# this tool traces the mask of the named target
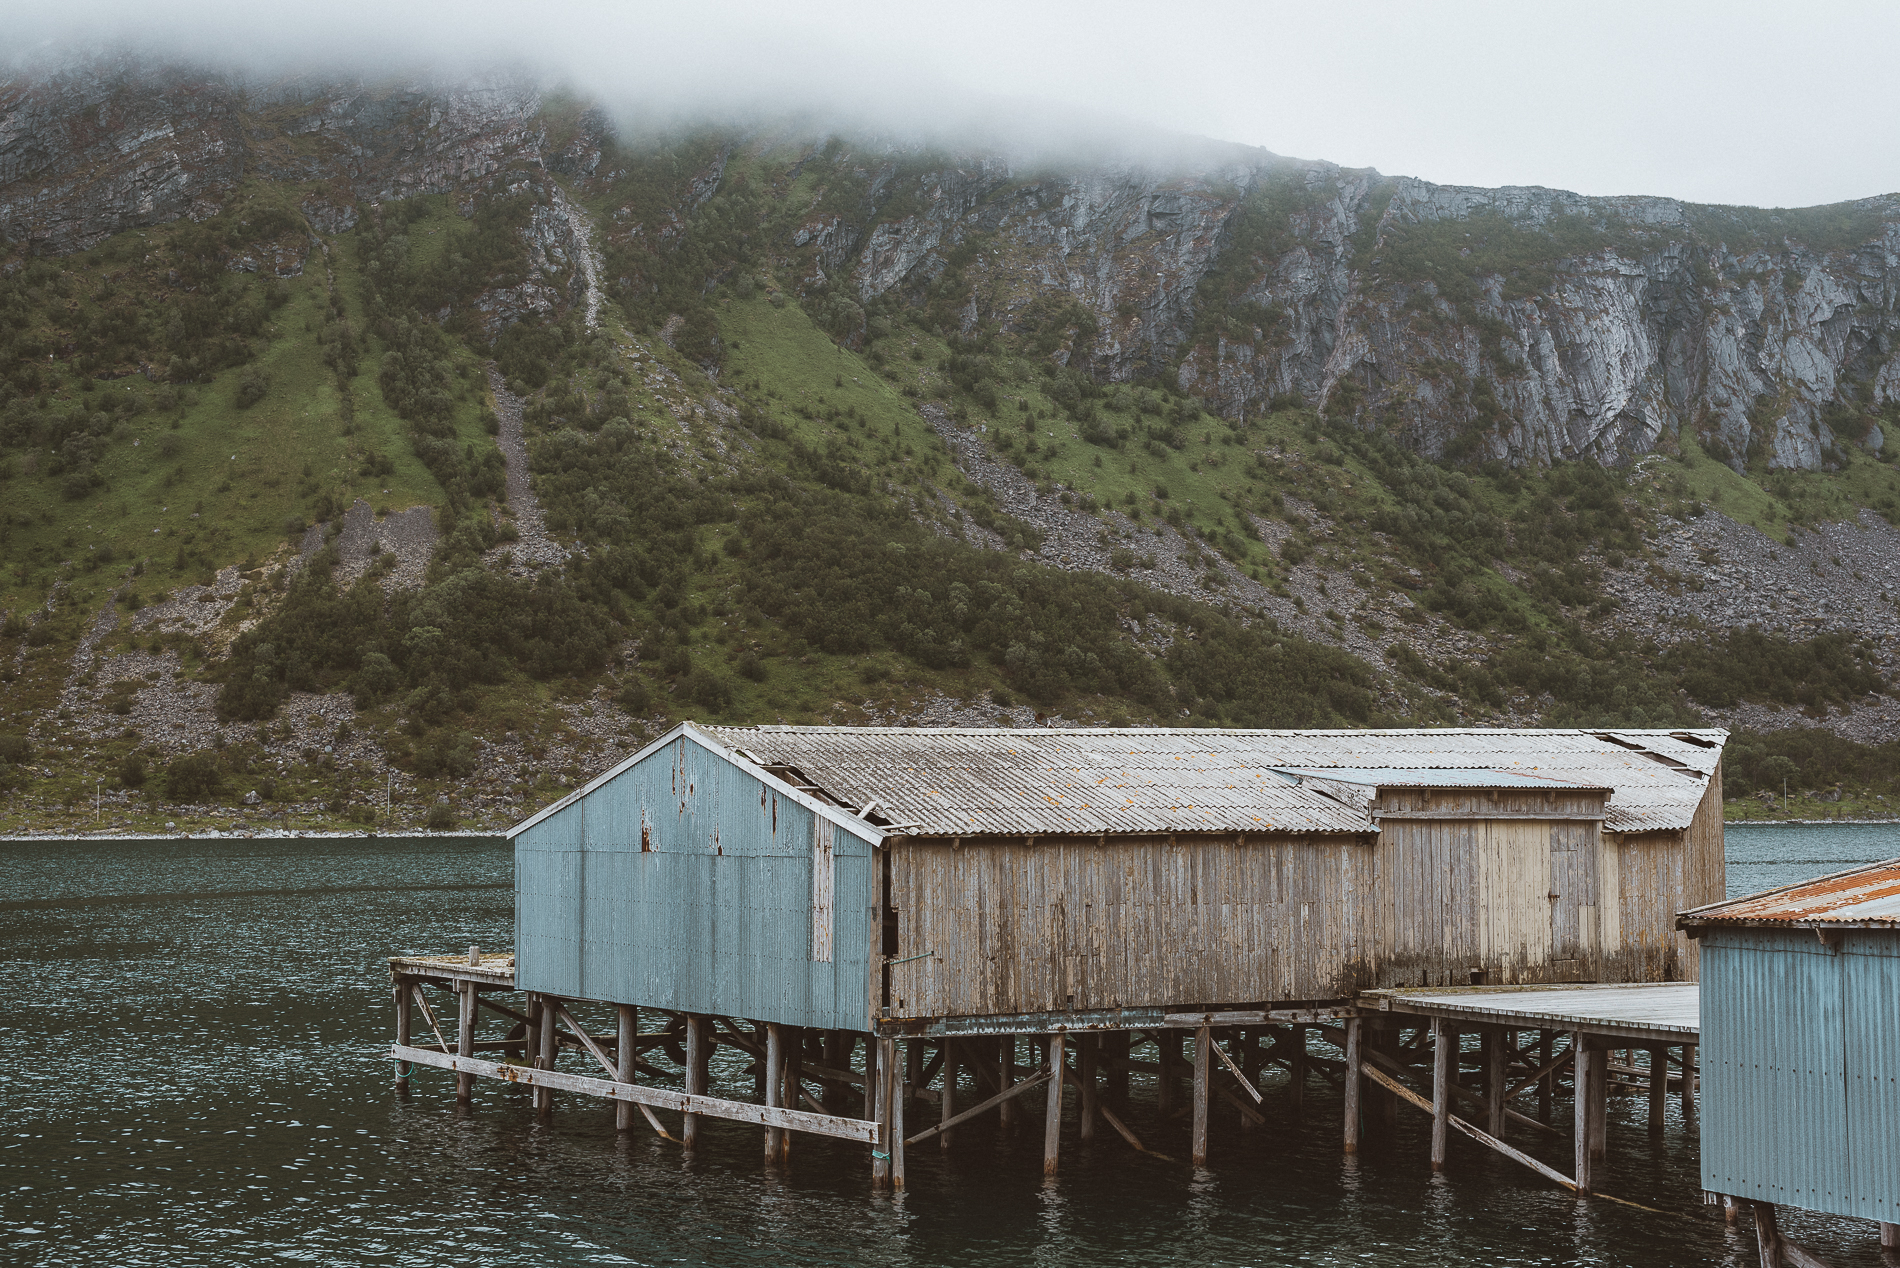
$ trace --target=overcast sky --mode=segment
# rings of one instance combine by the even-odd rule
[[[680,3],[484,0],[346,0],[290,6],[231,0],[0,0],[0,25],[15,49],[50,40],[142,39],[216,58],[269,62],[320,56],[463,63],[503,57],[529,59],[623,105],[730,108],[762,101],[833,107],[908,127],[982,101],[1016,119],[1074,110],[1457,185],[1543,184],[1594,194],[1666,194],[1696,201],[1799,206],[1900,190],[1900,148],[1889,74],[1900,45],[1900,7],[1851,4],[1479,3],[1039,3],[1034,0],[980,0],[952,5],[754,0]]]

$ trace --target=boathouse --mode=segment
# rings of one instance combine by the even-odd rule
[[[1773,1208],[1781,1204],[1881,1222],[1881,1245],[1900,1248],[1900,858],[1682,913],[1678,923],[1701,947],[1701,1024],[1705,1106],[1701,1130],[1702,1184],[1709,1194],[1754,1206],[1765,1246],[1779,1241]]]
[[[1721,895],[1721,732],[1016,730],[700,726],[688,723],[516,829],[518,982],[527,990],[824,1027],[1042,1028],[1045,1019],[1124,1024],[1172,1010],[1337,1000],[1374,987],[1693,979],[1695,949],[1673,929],[1673,913]]]
[[[768,1159],[784,1158],[791,1130],[871,1142],[875,1183],[903,1185],[903,1149],[992,1110],[1008,1125],[1023,1094],[1045,1086],[1044,1170],[1055,1171],[1066,1088],[1076,1089],[1080,1140],[1103,1121],[1142,1150],[1124,1118],[1130,1072],[1154,1076],[1162,1120],[1174,1122],[1175,1086],[1192,1065],[1192,1160],[1205,1162],[1211,1093],[1256,1123],[1261,1069],[1285,1066],[1297,1099],[1310,1070],[1345,1088],[1345,1149],[1358,1148],[1362,1049],[1399,1069],[1402,1028],[1428,1024],[1404,1000],[1366,1018],[1360,991],[1694,979],[1696,947],[1674,928],[1674,913],[1722,893],[1721,731],[1527,730],[1299,731],[717,727],[686,723],[516,828],[516,954],[393,959],[399,1087],[414,1064],[454,1070],[464,1099],[479,1075],[531,1086],[541,1111],[557,1090],[615,1099],[621,1129],[658,1107],[683,1113],[681,1139],[690,1149],[703,1116],[763,1124]],[[1524,1049],[1506,1019],[1492,1021],[1493,1133],[1502,1133],[1506,1076],[1554,1081],[1551,1027]],[[708,1054],[723,1045],[749,1054],[756,1101],[709,1095]],[[452,1044],[426,1001],[428,985],[455,993],[460,1014]],[[935,1104],[937,1124],[906,1138],[905,1106]],[[496,1040],[475,1037],[483,1009],[515,1027]],[[597,1066],[581,1076],[557,1068],[565,1051]],[[412,1043],[418,1008],[437,1043]],[[1344,1059],[1309,1053],[1309,1038],[1337,1047]],[[609,1030],[588,1021],[589,1010],[614,1010]],[[958,1108],[968,1081],[988,1099]],[[1154,1045],[1154,1062],[1133,1059],[1135,1045]]]

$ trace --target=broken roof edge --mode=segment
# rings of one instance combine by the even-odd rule
[[[1887,870],[1900,873],[1900,857],[1856,865],[1844,870],[1708,904],[1676,913],[1676,928],[1681,929],[1718,925],[1737,928],[1762,927],[1805,928],[1817,923],[1839,925],[1844,923],[1813,915],[1794,915],[1779,917],[1770,915],[1724,916],[1723,911],[1813,887],[1843,880],[1865,873]],[[1900,917],[1870,922],[1879,928],[1900,923]]]
[[[874,845],[878,845],[892,833],[851,813],[812,797],[710,735],[697,723],[686,719],[579,788],[507,830],[503,839],[510,841],[572,805],[633,767],[680,739],[688,739],[707,751],[753,775],[775,791]]]
[[[1520,771],[1490,767],[1310,767],[1272,766],[1265,768],[1281,775],[1373,788],[1403,788],[1433,791],[1472,789],[1483,791],[1533,790],[1615,793],[1614,786],[1587,782],[1531,771]]]

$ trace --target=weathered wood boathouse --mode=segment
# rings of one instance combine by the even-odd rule
[[[1537,983],[1680,981],[1696,976],[1696,952],[1672,917],[1722,894],[1721,731],[1407,731],[1013,730],[698,726],[688,722],[516,829],[517,951],[512,965],[396,960],[400,1060],[435,1065],[518,1083],[616,1098],[626,1127],[634,1107],[682,1110],[689,1144],[702,1114],[765,1124],[769,1156],[783,1156],[786,1128],[872,1141],[876,1179],[903,1184],[903,1148],[994,1108],[1008,1121],[1024,1092],[1045,1085],[1045,1169],[1055,1169],[1065,1086],[1076,1086],[1082,1137],[1100,1120],[1143,1148],[1115,1113],[1131,1072],[1155,1074],[1165,1110],[1186,1067],[1180,1040],[1192,1036],[1192,1155],[1205,1158],[1209,1089],[1246,1115],[1262,1061],[1308,1069],[1307,1034],[1338,1038],[1356,1072],[1360,990]],[[706,1096],[706,1060],[712,1043],[735,1045],[755,1057],[759,1104]],[[462,992],[456,1053],[438,1027],[436,1051],[408,1043],[424,982]],[[481,1007],[515,1022],[500,1063],[476,1058],[472,1023]],[[655,1050],[679,1053],[683,1090],[638,1081]],[[575,1018],[581,1000],[618,1009],[615,1034],[589,1034]],[[920,1098],[938,1103],[939,1124],[905,1140],[904,1106]],[[582,1077],[555,1068],[562,1048],[582,1049],[600,1069]],[[524,1009],[501,1008],[482,997],[497,988],[528,993]],[[975,1079],[982,1103],[957,1112],[961,1075]],[[1357,1141],[1357,1079],[1348,1079],[1348,1149]],[[1129,1057],[1133,1039],[1156,1042],[1156,1063]],[[845,1095],[861,1088],[865,1118],[849,1114]],[[666,1018],[663,1031],[640,1030],[643,1011]]]
[[[1701,1178],[1710,1197],[1753,1207],[1766,1263],[1798,1259],[1800,1251],[1782,1245],[1774,1208],[1785,1205],[1878,1221],[1882,1248],[1900,1249],[1900,858],[1685,912],[1679,926],[1699,941],[1704,968],[1701,1007],[1708,1110],[1702,1125]]]

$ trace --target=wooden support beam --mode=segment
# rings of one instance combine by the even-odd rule
[[[1016,1061],[1017,1037],[1013,1035],[1000,1036],[998,1048],[1001,1085],[999,1107],[999,1128],[1006,1133],[1014,1129],[1017,1108],[1012,1090],[1016,1085],[1017,1066]]]
[[[941,1096],[941,1114],[944,1119],[955,1118],[956,1084],[960,1076],[959,1065],[958,1040],[946,1036],[941,1042],[943,1082]],[[950,1147],[953,1137],[951,1130],[939,1133],[938,1141],[941,1151],[947,1151]]]
[[[766,1023],[766,1056],[764,1064],[764,1089],[763,1102],[766,1106],[775,1108],[780,1105],[781,1091],[784,1085],[783,1028],[777,1023]],[[769,1168],[779,1163],[779,1130],[768,1125],[764,1137],[764,1162]]]
[[[1058,1078],[1052,1078],[1048,1086],[1044,1119],[1044,1176],[1057,1175],[1060,1146],[1060,1133],[1064,1082]],[[1064,1034],[1057,1032],[1048,1037],[1048,1064],[1052,1073],[1064,1069]]]
[[[1133,1148],[1140,1152],[1171,1162],[1176,1161],[1168,1156],[1147,1148],[1110,1107],[1104,1104],[1099,1106],[1099,1111],[1104,1120]],[[1063,1072],[1065,1080],[1071,1085],[1080,1088],[1081,1084],[1074,1071],[1065,1067]]]
[[[875,1037],[867,1047],[867,1094],[872,1097],[873,1111],[871,1117],[875,1125],[872,1174],[874,1191],[889,1190],[891,1183],[892,1137],[890,1110],[894,1097],[895,1052],[893,1039]]]
[[[1288,1062],[1289,1084],[1289,1105],[1295,1116],[1303,1116],[1306,1085],[1308,1075],[1307,1026],[1296,1025],[1290,1028],[1289,1041],[1291,1045]]]
[[[885,1066],[891,1087],[889,1098],[890,1110],[889,1148],[891,1155],[891,1183],[893,1191],[903,1191],[907,1184],[904,1133],[905,1098],[901,1094],[901,1081],[897,1056],[897,1040],[886,1040],[889,1045]]]
[[[1221,1047],[1217,1040],[1212,1045],[1212,1054],[1218,1057],[1256,1104],[1263,1104],[1264,1098],[1257,1088]]]
[[[1900,1223],[1883,1222],[1879,1222],[1879,1236],[1881,1250],[1893,1250],[1900,1249]]]
[[[1649,1067],[1648,1073],[1647,1122],[1648,1130],[1651,1135],[1659,1135],[1663,1133],[1666,1121],[1666,1104],[1668,1076],[1666,1049],[1658,1044],[1648,1047]]]
[[[1430,1157],[1432,1170],[1444,1170],[1448,1155],[1448,1137],[1452,1081],[1455,1075],[1455,1054],[1459,1036],[1457,1029],[1445,1019],[1435,1018],[1432,1023],[1434,1038],[1433,1093],[1430,1109],[1432,1117],[1431,1152]]]
[[[1128,1105],[1129,1091],[1129,1069],[1125,1063],[1130,1053],[1133,1036],[1129,1031],[1119,1031],[1100,1036],[1105,1049],[1101,1055],[1108,1059],[1103,1063],[1107,1066],[1106,1090],[1108,1099],[1117,1111],[1125,1113]]]
[[[567,1025],[572,1034],[611,1078],[618,1074],[617,1063],[605,1050],[594,1037],[590,1035],[564,1005],[556,1004],[555,1009],[558,1018]]]
[[[802,1068],[804,1044],[804,1028],[800,1026],[785,1026],[782,1043],[783,1063],[781,1078],[780,1104],[797,1108],[802,1082]],[[793,1142],[791,1134],[781,1132],[778,1138],[779,1165],[789,1165]],[[898,1105],[895,1112],[901,1115],[902,1106]]]
[[[1077,1040],[1079,1140],[1084,1144],[1093,1142],[1098,1114],[1097,1066],[1100,1038],[1100,1034],[1083,1034]]]
[[[1179,1031],[1167,1029],[1155,1034],[1154,1041],[1157,1051],[1157,1110],[1164,1118],[1172,1116],[1175,1108],[1175,1095],[1180,1057],[1181,1036]]]
[[[1196,1033],[1195,1061],[1193,1066],[1191,1164],[1197,1167],[1205,1167],[1207,1159],[1208,1100],[1210,1091],[1211,1031],[1204,1024]]]
[[[1514,1087],[1505,1092],[1506,1103],[1542,1085],[1569,1064],[1572,1058],[1571,1050],[1566,1049],[1563,1053],[1544,1062],[1527,1078]],[[1547,1091],[1539,1095],[1547,1095]]]
[[[1456,1116],[1448,1116],[1448,1123],[1452,1128],[1533,1170],[1547,1179],[1569,1189],[1577,1189],[1572,1180],[1537,1160],[1500,1141]],[[1405,1086],[1396,1079],[1371,1066],[1366,1066],[1363,1072],[1366,1078],[1377,1083],[1398,1098],[1428,1112],[1432,1112],[1432,1103]]]
[[[537,1022],[536,1069],[553,1072],[558,1064],[559,1046],[556,1037],[556,1016],[549,997],[538,994],[531,997],[530,1011],[535,1014]],[[552,1111],[552,1092],[548,1086],[537,1084],[532,1096],[536,1116],[546,1118]]]
[[[1349,1154],[1358,1152],[1361,1138],[1361,1105],[1363,1022],[1361,1018],[1353,1017],[1346,1020],[1345,1042],[1343,1151]]]
[[[1505,1137],[1507,1056],[1504,1030],[1500,1027],[1488,1026],[1483,1029],[1481,1044],[1484,1061],[1484,1120],[1487,1132],[1500,1140]]]
[[[1480,1116],[1484,1115],[1487,1100],[1480,1092],[1461,1086],[1457,1082],[1458,1051],[1454,1049],[1452,1060],[1452,1080],[1449,1087],[1451,1095],[1476,1107]],[[1395,1077],[1404,1077],[1414,1071],[1387,1054],[1376,1050],[1367,1050],[1364,1054],[1366,1064],[1380,1067]],[[1558,1135],[1557,1130],[1539,1123],[1529,1117],[1506,1108],[1505,1113],[1506,1118],[1550,1135]]]
[[[1244,1126],[1249,1127],[1264,1125],[1266,1121],[1265,1117],[1230,1090],[1225,1081],[1215,1077],[1211,1083],[1211,1091],[1236,1111]]]
[[[408,1047],[411,1043],[412,1007],[408,979],[399,977],[394,981],[393,992],[396,1016],[396,1044]],[[409,1086],[410,1066],[399,1061],[396,1066],[395,1077],[395,1090],[399,1093],[407,1093]]]
[[[1757,1202],[1753,1204],[1754,1221],[1758,1238],[1758,1249],[1761,1268],[1783,1268],[1784,1260],[1775,1209],[1772,1204]]]
[[[638,1063],[634,1042],[639,1023],[637,1007],[625,1004],[617,1004],[616,1082],[632,1084],[635,1067]],[[618,1102],[616,1106],[615,1126],[618,1133],[632,1130],[634,1109],[632,1102]]]
[[[1572,1050],[1575,1055],[1573,1066],[1574,1090],[1574,1186],[1579,1193],[1588,1194],[1593,1188],[1592,1104],[1597,1094],[1596,1086],[1601,1080],[1602,1052],[1584,1032],[1573,1032]]]
[[[702,1097],[706,1093],[711,1045],[709,1041],[710,1019],[700,1014],[688,1014],[686,1026],[685,1076],[686,1092],[689,1097]],[[697,1148],[699,1123],[697,1114],[689,1111],[684,1117],[681,1136],[685,1149],[690,1152]]]
[[[1002,1092],[970,1108],[966,1109],[928,1129],[907,1138],[906,1144],[913,1145],[925,1142],[949,1129],[989,1111],[1006,1107],[1017,1097],[1025,1095],[1042,1086],[1052,1077],[1050,1071],[1044,1070],[1021,1082],[1013,1084]]]
[[[1680,1085],[1680,1103],[1685,1130],[1693,1135],[1699,1131],[1697,1113],[1698,1075],[1697,1046],[1685,1044],[1682,1048],[1682,1075]]]
[[[458,992],[458,1032],[457,1051],[462,1056],[472,1056],[476,1015],[476,992],[472,983],[462,983]],[[465,1104],[472,1100],[474,1080],[473,1075],[457,1075],[457,1101]]]
[[[690,1114],[759,1125],[765,1124],[865,1143],[874,1142],[874,1124],[855,1118],[835,1117],[718,1098],[555,1071],[537,1071],[510,1064],[391,1045],[390,1058],[533,1087],[557,1089],[613,1100],[630,1100],[638,1104]]]

